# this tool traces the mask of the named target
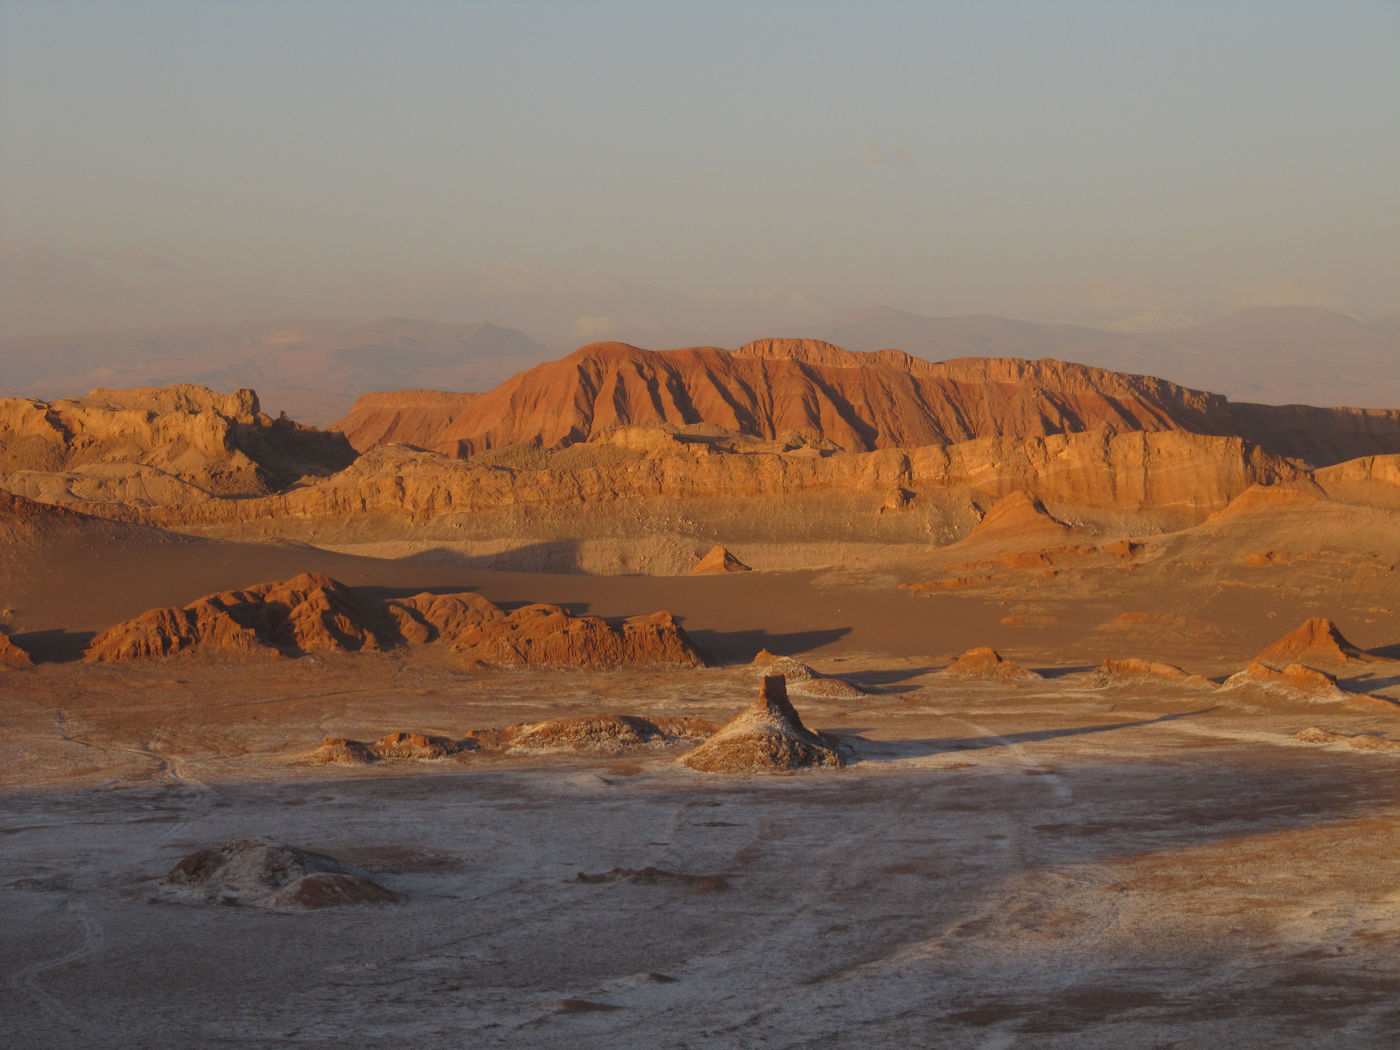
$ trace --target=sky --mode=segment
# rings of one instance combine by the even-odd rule
[[[878,304],[936,316],[974,313],[1102,325],[1143,314],[1202,321],[1248,305],[1321,305],[1365,318],[1400,312],[1400,0],[945,2],[457,2],[326,0],[0,0],[0,336],[280,317],[413,317],[508,324],[538,335],[791,326]]]

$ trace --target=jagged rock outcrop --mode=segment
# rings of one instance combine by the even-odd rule
[[[317,652],[383,650],[406,644],[444,643],[460,653],[465,664],[498,666],[557,665],[601,669],[629,666],[699,666],[702,662],[680,626],[668,612],[632,617],[615,627],[598,617],[574,617],[557,605],[533,604],[508,612],[474,593],[439,595],[427,593],[381,603],[320,573],[307,573],[289,580],[204,597],[185,607],[151,610],[100,633],[91,643],[84,659],[95,662],[159,657],[186,651],[223,656],[291,656]]]
[[[715,575],[751,571],[750,567],[742,562],[723,546],[716,545],[702,557],[692,570],[690,575]]]
[[[700,746],[679,760],[698,771],[723,773],[779,772],[809,767],[842,767],[845,762],[833,740],[807,729],[787,698],[785,680],[781,675],[765,676],[758,701],[738,715]]]
[[[771,439],[788,432],[858,451],[952,443],[988,436],[1036,437],[1082,431],[1186,430],[1219,435],[1238,435],[1224,399],[1148,377],[1129,376],[1062,362],[975,358],[932,364],[895,351],[856,353],[813,340],[760,340],[733,352],[709,347],[653,352],[620,343],[594,343],[565,358],[524,372],[474,401],[442,435],[436,447],[462,456],[523,442],[550,448],[585,441],[607,428],[636,423],[716,424],[736,433]]]
[[[212,904],[254,906],[279,909],[313,909],[354,904],[393,903],[402,898],[372,880],[366,872],[319,853],[265,839],[240,839],[218,847],[199,850],[181,860],[163,880],[167,889]]]
[[[1332,621],[1323,617],[1313,617],[1257,654],[1256,661],[1263,664],[1278,665],[1294,663],[1317,667],[1325,667],[1370,662],[1374,659],[1353,645],[1343,636]]]
[[[16,644],[5,631],[0,630],[0,671],[27,668],[33,666],[33,661],[28,652]]]
[[[990,647],[975,647],[964,652],[952,663],[939,673],[946,676],[963,678],[1018,679],[1031,680],[1043,678],[1040,674],[1025,668],[1014,661],[1003,658],[996,650]]]
[[[451,427],[473,401],[480,397],[479,393],[462,393],[434,390],[399,390],[364,394],[358,397],[350,411],[332,427],[342,433],[359,453],[379,445],[399,443],[421,448],[430,448],[439,442],[442,433]]]
[[[84,659],[95,662],[158,657],[180,652],[200,652],[221,655],[294,655],[317,652],[387,649],[395,643],[383,612],[360,598],[354,590],[320,573],[306,573],[285,581],[265,584],[244,590],[206,596],[185,607],[151,610],[100,633],[90,644]]]
[[[343,437],[261,414],[255,392],[246,389],[227,396],[199,386],[180,384],[171,387],[124,390],[95,390],[83,398],[47,402],[20,398],[0,398],[0,481],[7,490],[47,501],[160,506],[207,501],[216,497],[264,495],[306,475],[326,476],[349,465],[355,454]]]
[[[403,639],[411,643],[444,641],[467,660],[495,666],[556,665],[598,669],[650,665],[699,666],[702,662],[680,626],[668,612],[630,617],[616,628],[600,618],[589,616],[574,617],[561,607],[536,602],[508,613],[476,594],[435,595],[426,593],[388,602],[387,609]]]

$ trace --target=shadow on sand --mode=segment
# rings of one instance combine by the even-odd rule
[[[853,746],[857,762],[918,758],[953,752],[980,750],[1139,727],[1201,715],[1217,709],[1213,706],[1192,711],[1168,714],[1145,720],[1090,726],[1043,730],[968,738],[939,738],[873,741],[858,737],[843,737],[843,742]]]
[[[835,642],[851,632],[852,627],[838,627],[780,634],[771,633],[763,629],[754,629],[724,632],[711,630],[687,630],[688,637],[710,665],[718,666],[750,663],[762,648],[778,655],[800,654],[812,649]]]
[[[12,636],[12,640],[29,654],[36,662],[52,662],[59,663],[74,662],[81,659],[86,648],[96,635],[95,631],[73,632],[62,629],[50,629],[23,633]]]

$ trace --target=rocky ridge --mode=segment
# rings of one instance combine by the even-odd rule
[[[405,599],[378,600],[318,573],[306,573],[289,580],[204,597],[182,608],[154,609],[106,630],[93,639],[84,658],[91,662],[157,658],[179,653],[261,657],[296,656],[309,653],[387,650],[402,646],[440,643],[456,652],[465,666],[560,665],[601,669],[637,665],[698,666],[703,662],[669,612],[631,617],[616,627],[597,617],[574,617],[557,605],[533,604],[508,612],[474,593],[437,595],[425,592]]]

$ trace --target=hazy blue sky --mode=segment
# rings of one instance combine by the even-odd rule
[[[787,324],[877,302],[928,314],[984,313],[1101,323],[1152,310],[1208,317],[1242,305],[1292,302],[1334,306],[1364,317],[1400,310],[1400,1],[869,3],[465,2],[0,0],[0,245],[6,334],[294,314],[362,318],[393,314],[600,332],[623,319],[658,328]]]

